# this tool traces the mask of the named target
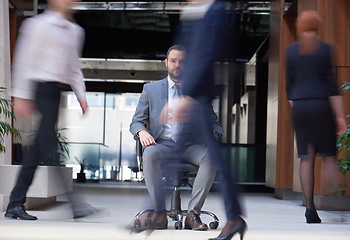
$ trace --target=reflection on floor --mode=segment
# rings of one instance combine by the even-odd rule
[[[38,216],[39,220],[35,221],[27,221],[13,220],[0,217],[0,240],[21,240],[25,239],[32,240],[69,240],[82,239],[107,240],[112,239],[119,240],[138,240],[145,239],[149,240],[196,239],[205,239],[217,236],[225,221],[225,216],[220,194],[211,192],[205,204],[204,209],[215,212],[220,220],[219,229],[202,232],[197,232],[189,230],[174,230],[173,221],[169,220],[169,229],[150,232],[146,231],[139,233],[130,233],[125,227],[132,222],[134,215],[143,207],[147,191],[143,184],[90,184],[75,184],[75,189],[82,197],[87,202],[100,210],[96,215],[76,221],[72,220],[69,205],[63,201],[65,197],[61,197],[59,202],[52,206],[28,212]],[[244,193],[241,200],[245,210],[245,218],[248,224],[248,230],[245,236],[246,240],[287,240],[291,239],[324,240],[341,240],[349,239],[350,233],[350,211],[344,212],[318,211],[323,221],[322,224],[305,224],[304,209],[300,201],[286,201],[275,199],[271,193]],[[182,195],[182,207],[187,208],[190,192],[186,189]],[[203,222],[210,222],[209,218],[203,216]],[[237,235],[232,239],[238,239]]]

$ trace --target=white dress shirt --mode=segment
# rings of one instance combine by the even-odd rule
[[[170,110],[172,107],[175,91],[175,86],[174,88],[175,82],[169,78],[169,76],[167,77],[168,83],[168,106]],[[168,123],[164,124],[164,129],[161,134],[160,137],[160,138],[165,139],[171,139],[172,124],[171,123]],[[172,115],[171,111],[168,111],[168,119],[172,119]]]
[[[83,29],[78,25],[67,20],[61,14],[50,11],[47,11],[34,17],[25,20],[21,26],[16,46],[13,67],[12,96],[27,99],[34,99],[35,89],[35,82],[57,82],[69,85],[71,86],[78,99],[85,100],[85,86],[82,73],[80,67],[79,57],[81,53],[85,34]]]

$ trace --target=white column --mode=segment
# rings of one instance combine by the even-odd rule
[[[8,1],[1,0],[0,3],[0,86],[7,88],[7,96],[0,96],[5,97],[9,99],[11,95],[11,81],[10,58],[10,45],[9,22],[9,10]],[[11,164],[11,136],[7,136],[5,140],[6,153],[0,153],[0,164]],[[0,120],[2,121],[4,120],[0,115]]]

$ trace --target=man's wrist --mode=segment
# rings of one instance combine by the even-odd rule
[[[139,133],[143,131],[146,132],[148,132],[146,130],[142,129],[140,130],[135,134],[138,136],[139,136]]]
[[[213,134],[215,134],[219,139],[221,136],[221,135],[219,131],[215,130],[213,130]]]

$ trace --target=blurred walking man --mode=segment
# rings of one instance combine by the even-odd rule
[[[155,229],[166,229],[168,224],[165,206],[162,177],[163,164],[168,161],[170,152],[175,148],[176,143],[181,126],[171,123],[171,114],[166,115],[170,122],[165,124],[159,124],[159,117],[162,109],[167,103],[171,105],[175,99],[181,95],[181,77],[185,60],[186,54],[185,48],[180,45],[174,45],[169,49],[165,62],[168,72],[168,77],[162,80],[149,83],[145,85],[135,112],[130,128],[132,134],[139,137],[141,143],[144,148],[143,155],[143,169],[147,188],[155,207],[156,214],[154,214],[150,228]],[[182,159],[199,167],[198,172],[193,187],[191,198],[188,207],[188,213],[185,222],[185,228],[196,230],[207,230],[208,226],[200,220],[200,212],[215,177],[215,171],[210,163],[206,147],[194,144],[188,141],[181,155],[176,161]],[[211,108],[209,114],[211,118],[212,132],[217,139],[222,135],[223,131],[217,117]]]
[[[60,101],[61,91],[72,88],[76,95],[84,114],[87,110],[88,106],[85,95],[85,87],[82,74],[80,69],[79,56],[81,51],[84,38],[84,30],[72,21],[71,4],[77,0],[48,0],[48,10],[43,13],[24,21],[20,30],[20,34],[16,46],[13,73],[13,83],[12,95],[14,98],[14,113],[25,118],[30,119],[35,108],[42,115],[35,139],[29,151],[23,161],[23,166],[18,176],[16,184],[11,193],[10,200],[5,217],[27,220],[36,220],[37,217],[30,215],[25,211],[24,206],[28,189],[32,182],[38,163],[45,160],[49,155],[57,146],[57,139],[55,131],[55,127],[57,120]],[[81,217],[86,214],[75,212],[73,207],[74,218]]]
[[[208,107],[216,96],[220,94],[220,87],[215,85],[215,74],[214,63],[218,61],[230,61],[228,54],[233,39],[230,39],[230,26],[232,26],[235,20],[234,4],[229,9],[230,3],[226,0],[197,0],[196,2],[201,2],[201,8],[197,11],[182,12],[183,29],[179,37],[187,49],[187,58],[182,78],[183,86],[183,96],[176,101],[172,106],[165,106],[161,114],[160,122],[164,123],[168,122],[167,115],[170,110],[173,115],[173,121],[183,123],[183,127],[176,147],[178,153],[173,156],[180,155],[183,150],[185,142],[190,138],[196,137],[196,144],[203,144],[207,146],[210,158],[218,174],[225,206],[227,221],[218,237],[212,238],[209,240],[230,240],[235,234],[239,234],[242,240],[246,227],[246,222],[241,218],[242,212],[238,198],[238,192],[228,162],[229,159],[225,159],[221,149],[217,141],[213,138],[212,133],[211,119],[209,114],[210,108]]]

